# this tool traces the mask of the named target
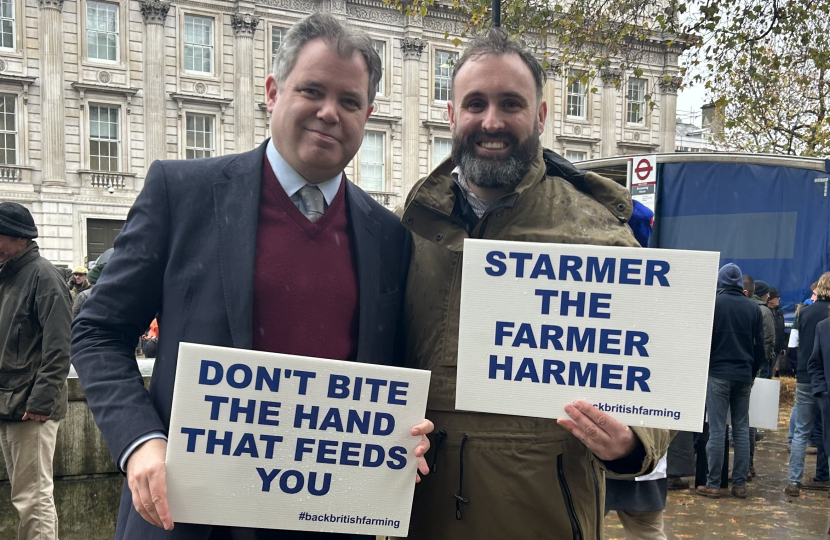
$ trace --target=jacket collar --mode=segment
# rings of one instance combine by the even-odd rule
[[[29,246],[15,256],[7,260],[4,264],[0,265],[0,277],[4,278],[13,276],[29,263],[39,257],[40,257],[37,243],[33,240]]]
[[[455,183],[451,174],[456,165],[451,159],[446,159],[434,172],[415,185],[409,196],[402,218],[403,224],[414,233],[429,241],[443,246],[453,251],[462,251],[464,239],[475,235],[480,226],[468,233],[465,222],[458,216],[453,215],[457,194],[452,188]],[[570,183],[577,189],[591,196],[604,206],[624,224],[630,217],[634,206],[625,188],[606,178],[591,172],[578,171],[566,161],[554,153],[540,148],[528,171],[512,193],[495,202],[479,221],[483,223],[488,215],[501,209],[521,206],[525,199],[532,196],[533,189],[548,177],[554,177]],[[563,168],[562,163],[549,161],[551,155],[570,165],[569,169]]]

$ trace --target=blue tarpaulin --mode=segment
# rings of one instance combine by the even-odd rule
[[[720,264],[734,263],[756,280],[763,280],[780,291],[782,308],[788,322],[792,322],[795,306],[811,295],[809,287],[824,272],[830,270],[830,195],[828,191],[828,172],[794,168],[762,165],[696,162],[692,163],[667,163],[658,165],[657,209],[650,247],[716,251],[721,253]]]

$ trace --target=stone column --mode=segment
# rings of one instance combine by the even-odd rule
[[[620,69],[616,68],[605,68],[600,71],[600,76],[603,83],[601,102],[601,157],[607,157],[616,155],[616,131],[617,123],[616,119],[617,89],[617,85],[622,79],[622,73]]]
[[[672,74],[664,74],[663,78],[659,81],[659,86],[661,90],[660,101],[660,152],[675,152],[676,134],[677,94],[682,82],[682,78]]]
[[[420,83],[420,60],[427,42],[419,38],[406,37],[401,40],[401,48],[404,59],[403,82],[403,145],[404,155],[403,165],[402,202],[419,179],[419,151],[420,117],[419,99]]]
[[[557,106],[555,99],[556,87],[560,82],[558,78],[560,66],[557,62],[548,61],[548,65],[545,69],[547,80],[543,88],[543,92],[542,99],[547,103],[547,116],[545,120],[545,127],[541,137],[542,146],[548,149],[555,150],[556,139],[554,122],[556,117],[555,113]]]
[[[41,89],[42,178],[45,185],[66,186],[65,127],[64,89],[63,48],[62,8],[65,0],[39,0],[40,11],[39,24],[40,81]]]
[[[139,0],[140,9],[145,23],[144,64],[144,87],[143,91],[145,140],[145,166],[148,170],[153,161],[167,158],[166,145],[166,117],[164,25],[171,3],[167,1],[149,0]]]
[[[253,149],[255,144],[255,106],[253,60],[253,39],[259,20],[253,13],[236,13],[231,15],[231,24],[235,35],[234,50],[235,54],[234,69],[234,116],[235,138],[235,152],[243,152]]]

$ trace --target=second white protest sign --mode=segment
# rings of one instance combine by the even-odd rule
[[[182,343],[179,352],[166,464],[169,507],[174,521],[259,528],[402,536],[407,535],[418,459],[412,454],[420,438],[411,436],[410,430],[424,419],[430,372],[416,370]]]
[[[583,398],[627,425],[698,431],[702,430],[719,254],[709,252],[515,242],[467,239],[464,244],[456,406],[460,410],[551,418],[565,417],[564,404]]]

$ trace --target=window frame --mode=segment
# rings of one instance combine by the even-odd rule
[[[86,162],[87,170],[98,173],[113,174],[122,174],[126,172],[124,166],[123,144],[124,136],[124,117],[123,104],[108,102],[104,100],[91,99],[87,102],[85,118],[86,122],[86,135],[85,139],[86,153]],[[106,170],[92,167],[92,144],[93,140],[91,132],[91,128],[92,118],[91,111],[92,107],[112,109],[117,110],[117,138],[114,142],[116,143],[116,170]],[[98,139],[96,140],[107,142],[113,141],[106,139]]]
[[[220,31],[223,27],[220,23],[222,22],[216,14],[207,13],[189,9],[181,12],[178,43],[181,48],[180,60],[182,73],[186,76],[199,78],[218,79],[221,75],[221,60],[217,58],[217,51],[221,51]],[[210,72],[191,70],[186,68],[186,49],[187,51],[186,34],[187,18],[193,18],[208,19],[212,21],[211,32],[211,43],[210,47],[212,47]],[[204,45],[197,45],[201,47],[207,47]]]
[[[0,38],[0,51],[7,52],[16,52],[19,50],[18,41],[19,32],[17,31],[18,15],[20,11],[19,0],[10,0],[10,4],[12,7],[12,15],[10,19],[2,17],[2,10],[0,10],[0,25],[2,25],[2,21],[11,20],[12,28],[12,46],[8,47],[2,46],[2,41]]]
[[[271,74],[273,70],[274,60],[276,56],[276,51],[273,50],[273,36],[275,30],[280,30],[284,33],[288,31],[291,28],[283,25],[283,24],[276,23],[269,25],[268,42],[268,48],[270,61],[267,69],[267,73]]]
[[[366,134],[371,133],[381,134],[383,136],[382,141],[381,155],[383,158],[383,162],[381,166],[381,190],[371,190],[363,185],[363,167],[362,163],[363,151],[362,142],[360,148],[354,158],[356,183],[362,189],[368,193],[384,193],[388,192],[387,174],[389,170],[389,146],[390,138],[388,130],[382,128],[378,129],[368,126],[364,131],[364,141]]]
[[[565,159],[572,163],[576,163],[580,161],[585,161],[590,159],[590,150],[584,149],[565,149]],[[570,156],[574,154],[580,154],[584,155],[584,158],[576,161],[573,161]]]
[[[450,151],[446,156],[451,156],[452,144],[452,136],[450,132],[442,132],[440,133],[436,132],[433,136],[431,141],[430,158],[431,161],[430,170],[432,170],[440,164],[444,160],[435,160],[435,154],[436,140],[440,139],[449,141],[450,147]]]
[[[436,85],[439,77],[436,75],[437,57],[437,53],[446,53],[450,55],[454,55],[454,63],[460,59],[461,51],[454,51],[446,48],[434,46],[430,52],[430,60],[429,64],[430,76],[430,102],[437,105],[446,105],[452,98],[452,69],[450,66],[448,76],[449,84],[447,91],[447,100],[436,99]]]
[[[212,142],[211,155],[202,157],[216,157],[223,154],[220,153],[219,137],[220,133],[219,128],[220,123],[219,119],[215,113],[196,109],[187,109],[182,112],[182,127],[180,151],[180,159],[199,159],[197,158],[187,158],[188,147],[187,142],[187,120],[188,116],[198,116],[212,119]],[[197,150],[204,151],[204,147]],[[197,151],[196,147],[193,147],[194,151]]]
[[[581,77],[585,74],[581,72],[577,71],[564,78],[564,111],[565,119],[569,121],[575,121],[588,122],[590,117],[589,85],[581,81],[580,77]],[[571,84],[579,83],[583,87],[584,93],[582,94],[583,100],[583,116],[570,115],[569,111],[569,100],[572,95],[577,95],[570,92]],[[568,82],[571,76],[575,77],[575,80],[569,84]]]
[[[628,78],[626,83],[625,104],[625,124],[628,126],[632,126],[647,127],[648,112],[646,109],[646,103],[645,96],[648,95],[648,80],[644,77],[635,77],[633,76]],[[631,98],[631,81],[642,81],[643,85],[642,92],[642,101],[633,101]],[[640,120],[637,122],[630,121],[629,116],[629,108],[632,103],[640,103]]]
[[[378,88],[376,91],[375,99],[389,100],[391,97],[391,79],[389,75],[392,65],[392,48],[390,40],[386,38],[370,35],[373,47],[376,42],[383,44],[383,54],[378,53],[381,58],[382,70],[382,74],[378,84]]]
[[[104,0],[86,0],[83,6],[84,10],[83,17],[83,57],[85,61],[92,63],[115,65],[121,64],[121,56],[123,48],[122,39],[122,26],[121,22],[122,14],[122,8],[121,3]],[[89,34],[90,30],[88,26],[89,9],[92,3],[103,4],[107,4],[115,8],[116,18],[116,30],[115,32],[116,38],[115,42],[116,46],[116,56],[115,60],[99,58],[92,58],[89,54]]]
[[[0,131],[2,135],[13,134],[14,136],[15,146],[14,150],[15,154],[15,163],[10,163],[6,162],[6,153],[9,149],[5,148],[0,152],[2,156],[2,162],[0,166],[20,166],[21,157],[20,154],[21,147],[20,132],[20,124],[19,117],[20,113],[19,94],[12,92],[7,92],[0,89],[0,98],[4,99],[7,97],[12,99],[15,107],[14,114],[14,130],[7,130]]]

